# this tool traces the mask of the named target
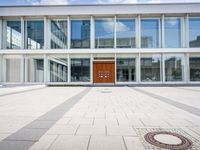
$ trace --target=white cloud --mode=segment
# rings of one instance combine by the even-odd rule
[[[117,25],[117,32],[119,32],[130,31],[130,28],[123,23],[121,22],[117,22],[116,27]]]
[[[113,4],[115,3],[119,4],[126,3],[174,3],[181,2],[179,3],[190,2],[200,2],[200,0],[97,0],[97,3],[102,4],[102,3],[106,4],[113,3]]]
[[[103,21],[102,25],[105,31],[107,32],[111,32],[114,28],[114,23],[112,21],[108,20],[104,22]]]
[[[136,3],[139,1],[137,0],[97,0],[97,3],[101,4],[104,3],[108,4],[111,3],[118,3],[116,4],[123,3]]]
[[[29,2],[33,5],[67,5],[68,4],[68,0],[28,0],[28,2]]]

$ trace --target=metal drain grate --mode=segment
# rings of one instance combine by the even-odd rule
[[[145,140],[149,143],[155,146],[162,148],[174,150],[187,150],[191,148],[192,146],[192,142],[190,140],[183,136],[179,134],[171,132],[163,131],[157,131],[155,132],[150,132],[144,135]],[[175,143],[173,144],[166,142],[161,141],[163,140],[159,140],[155,138],[158,134],[162,139],[162,135],[164,139],[165,135],[166,136],[173,138],[179,139],[177,140],[181,142],[179,143],[178,141],[177,143],[173,141]]]

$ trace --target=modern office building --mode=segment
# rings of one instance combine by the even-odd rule
[[[31,84],[35,83],[50,84],[131,84],[191,84],[200,83],[200,3],[169,3],[165,4],[125,4],[103,5],[81,5],[51,6],[0,6],[0,84]]]

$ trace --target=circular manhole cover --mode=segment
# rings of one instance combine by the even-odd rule
[[[151,132],[147,133],[144,137],[147,142],[155,146],[162,148],[174,150],[186,150],[192,147],[192,142],[190,140],[183,136],[176,133],[169,132],[163,131],[159,131],[161,132]]]

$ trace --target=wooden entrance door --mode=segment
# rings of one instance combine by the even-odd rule
[[[96,83],[114,83],[115,81],[115,65],[113,61],[97,61],[99,62],[94,62],[93,65],[93,82]]]

